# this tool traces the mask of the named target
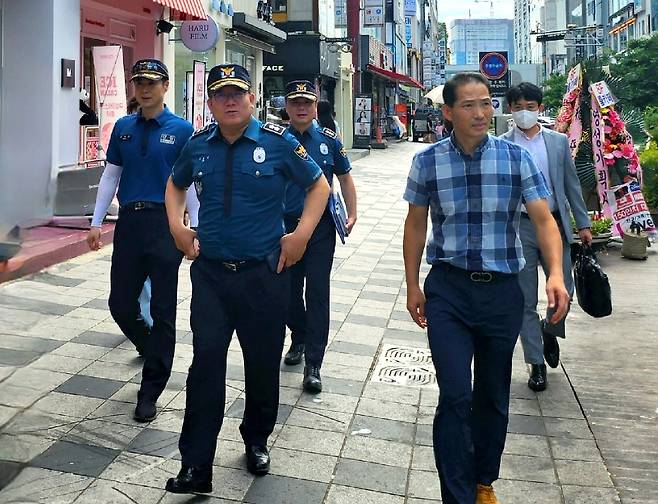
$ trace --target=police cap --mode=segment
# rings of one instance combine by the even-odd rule
[[[137,61],[132,68],[132,74],[131,81],[139,78],[143,78],[151,80],[169,80],[168,69],[164,63],[156,59],[143,59]]]
[[[304,80],[295,80],[287,83],[285,89],[285,98],[288,100],[298,98],[304,98],[313,101],[317,101],[317,96],[315,92],[315,86],[310,81]]]
[[[209,93],[217,90],[225,86],[235,86],[245,90],[249,90],[251,86],[250,76],[247,70],[242,66],[234,64],[222,64],[214,67],[210,70],[207,85],[207,90]]]

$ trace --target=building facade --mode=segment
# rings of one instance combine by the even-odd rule
[[[107,93],[104,84],[96,86],[94,48],[106,46],[121,46],[123,60],[111,66],[113,86],[125,90],[127,100],[131,97],[130,70],[135,61],[144,58],[160,58],[167,64],[170,72],[170,87],[165,100],[167,105],[179,115],[186,117],[190,98],[189,74],[195,60],[206,62],[207,69],[216,64],[230,62],[244,65],[250,71],[257,96],[261,97],[263,52],[274,51],[274,44],[284,41],[287,35],[275,27],[265,15],[268,11],[251,0],[190,0],[184,3],[164,0],[0,0],[0,146],[0,185],[4,193],[0,201],[0,238],[14,225],[26,226],[48,222],[56,215],[82,215],[91,213],[102,166],[91,168],[84,162],[86,130],[80,126],[80,89],[86,89],[90,96],[89,105],[97,110]],[[217,27],[217,42],[204,52],[196,53],[181,44],[179,31],[182,21],[207,20],[208,15]],[[35,43],[35,33],[39,33],[39,43]]]
[[[450,55],[450,63],[459,65],[479,63],[479,51],[507,51],[510,63],[515,62],[514,31],[514,21],[510,19],[455,19],[448,24],[448,43]]]

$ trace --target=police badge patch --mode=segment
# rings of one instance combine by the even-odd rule
[[[327,155],[329,151],[326,143],[321,143],[319,147],[321,154],[326,155]]]
[[[299,157],[304,160],[308,160],[308,155],[306,150],[303,145],[299,144],[294,150],[295,154]]]
[[[261,147],[257,147],[253,152],[253,159],[256,163],[260,163],[259,164],[264,162],[266,158],[266,154],[265,150]]]
[[[345,157],[343,158],[348,158],[348,156],[345,148],[343,147],[342,147],[339,152],[341,156]]]

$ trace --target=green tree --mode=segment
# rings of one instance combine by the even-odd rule
[[[566,82],[567,76],[564,74],[554,73],[542,84],[543,90],[543,103],[546,109],[550,111],[554,114],[556,114],[560,107],[566,90]]]
[[[641,110],[648,106],[658,105],[658,66],[657,62],[658,48],[658,33],[653,36],[630,41],[626,51],[615,56],[616,62],[609,66],[613,76],[618,76],[623,79],[625,85],[616,92],[621,101]]]

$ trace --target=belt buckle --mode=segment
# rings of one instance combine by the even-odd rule
[[[475,282],[479,282],[486,283],[493,281],[493,277],[492,273],[485,271],[475,271],[470,273],[470,279]]]
[[[145,208],[145,203],[142,201],[137,201],[139,202],[135,202],[134,207],[135,210],[141,210]]]
[[[237,272],[238,266],[238,264],[233,262],[222,262],[222,265],[228,270],[233,272]]]

